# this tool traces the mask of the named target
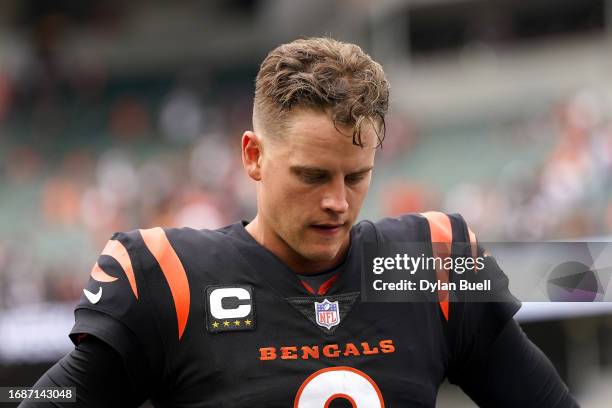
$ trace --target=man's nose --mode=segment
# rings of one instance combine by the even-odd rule
[[[347,211],[349,206],[347,199],[346,188],[345,184],[343,179],[332,182],[327,190],[322,200],[322,206],[324,210],[331,211],[335,213],[343,213]]]

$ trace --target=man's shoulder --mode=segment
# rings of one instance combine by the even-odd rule
[[[421,213],[407,213],[401,215],[382,218],[376,221],[364,220],[358,223],[357,226],[360,230],[371,230],[375,231],[379,238],[395,240],[401,240],[405,241],[414,238],[422,238],[428,230],[428,222],[426,217]]]
[[[453,239],[463,241],[469,236],[474,234],[469,229],[465,220],[460,214],[454,213],[447,213],[439,211],[429,211],[420,213],[408,213],[392,217],[385,217],[375,222],[364,220],[357,224],[358,231],[371,231],[376,234],[377,240],[390,241],[417,242],[429,241],[438,242],[452,241]]]
[[[155,227],[115,233],[111,236],[90,273],[90,279],[76,308],[79,313],[78,326],[72,333],[92,333],[101,338],[105,334],[90,326],[101,325],[100,320],[108,316],[143,337],[153,336],[154,320],[162,322],[161,326],[171,335],[181,337],[186,327],[192,300],[192,286],[209,275],[204,271],[215,270],[233,254],[231,246],[226,244],[228,227],[217,230],[200,230],[189,228],[170,228]]]
[[[92,279],[98,282],[113,282],[117,280],[125,280],[131,290],[125,293],[132,293],[134,298],[138,300],[144,282],[148,281],[149,290],[164,292],[168,284],[173,294],[187,292],[188,282],[196,275],[202,275],[204,270],[213,270],[236,253],[230,241],[230,226],[215,230],[185,228],[173,228],[153,227],[114,233],[102,251],[91,273]]]
[[[208,248],[215,245],[226,244],[231,234],[232,228],[232,224],[215,230],[205,229],[197,229],[186,227],[154,227],[133,229],[128,231],[117,232],[112,235],[109,242],[118,241],[130,254],[139,252],[146,249],[152,253],[163,251],[196,248],[200,251],[204,251]]]

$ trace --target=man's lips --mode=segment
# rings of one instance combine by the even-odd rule
[[[344,227],[346,223],[321,223],[319,224],[312,224],[311,227],[321,233],[328,234],[333,234],[338,232]]]

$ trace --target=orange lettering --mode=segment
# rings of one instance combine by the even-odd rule
[[[337,358],[341,356],[352,357],[374,355],[382,353],[387,354],[396,352],[396,347],[392,339],[382,339],[374,347],[368,342],[354,343],[350,342],[343,344],[328,344],[324,346],[314,345],[289,346],[269,347],[263,347],[259,348],[260,355],[259,358],[262,361],[268,361],[275,360],[279,358],[283,360],[297,360],[320,359],[321,355],[328,358]]]
[[[309,347],[311,346],[303,346],[301,347],[302,353],[302,359],[307,359],[312,358],[319,359],[319,346],[314,345],[316,346]]]
[[[297,347],[293,346],[285,346],[281,347],[281,359],[285,360],[292,359],[296,359],[298,358],[297,351]]]
[[[363,350],[363,354],[366,355],[370,355],[377,354],[379,353],[379,349],[376,347],[370,348],[369,344],[367,342],[363,342],[361,343]]]
[[[339,357],[340,353],[340,352],[339,348],[337,344],[331,344],[323,347],[323,355],[329,358],[335,358]],[[334,350],[333,352],[329,351],[333,349]]]
[[[361,354],[360,353],[356,346],[352,343],[347,343],[343,355],[346,356],[358,356]]]
[[[395,352],[395,347],[393,343],[393,340],[389,339],[387,340],[381,340],[379,343],[380,348],[382,353],[391,353]]]
[[[273,347],[263,347],[259,349],[260,353],[260,360],[264,361],[265,360],[274,360],[277,358],[276,349]]]

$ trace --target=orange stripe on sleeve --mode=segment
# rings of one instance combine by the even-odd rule
[[[156,228],[141,230],[140,231],[146,246],[158,262],[166,280],[168,282],[175,306],[178,324],[178,338],[181,338],[185,329],[189,315],[190,303],[190,293],[189,286],[185,270],[178,256],[171,245],[163,229],[156,226]]]
[[[100,255],[107,255],[113,257],[120,265],[125,273],[135,297],[138,299],[138,293],[136,281],[130,257],[124,245],[119,240],[109,240]],[[94,270],[92,270],[92,277],[97,280],[94,276]],[[108,282],[103,280],[102,280],[102,282]]]
[[[431,241],[435,243],[445,243],[448,247],[450,253],[450,245],[452,242],[452,228],[451,224],[450,219],[447,215],[441,212],[436,212],[432,211],[420,214],[427,219],[430,227],[431,235]]]
[[[95,280],[99,282],[113,282],[117,280],[118,278],[109,275],[101,269],[97,261],[91,271],[91,277]]]
[[[420,214],[427,219],[430,229],[433,252],[434,257],[443,258],[449,257],[451,253],[452,237],[452,227],[450,219],[446,214],[439,212],[427,212]],[[440,290],[438,293],[439,303],[445,318],[448,322],[449,316],[448,290]],[[441,283],[449,283],[449,272],[447,268],[436,268],[436,277]]]
[[[475,234],[468,226],[468,231],[471,249],[471,254],[473,259],[476,260],[477,256],[478,256],[477,239]],[[474,268],[475,273],[478,269],[476,265],[475,264]]]

